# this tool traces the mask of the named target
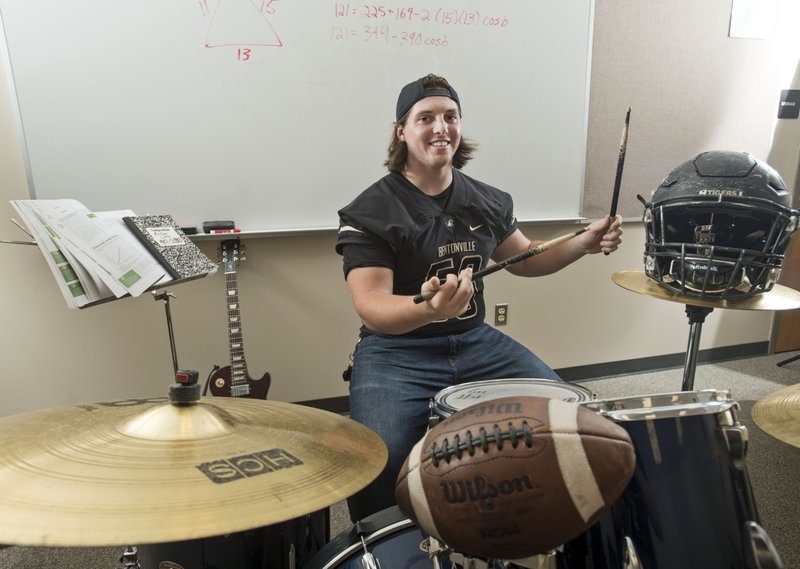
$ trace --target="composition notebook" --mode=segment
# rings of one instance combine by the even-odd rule
[[[216,271],[217,267],[181,230],[170,215],[148,215],[146,216],[129,216],[123,217],[123,221],[153,255],[163,266],[174,280],[212,274]]]

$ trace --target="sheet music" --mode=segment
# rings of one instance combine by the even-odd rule
[[[130,232],[122,221],[122,217],[135,214],[129,210],[93,213],[75,199],[52,200],[12,200],[12,205],[18,212],[36,239],[69,305],[75,307],[113,296],[118,298],[128,294],[138,296],[152,286],[170,278],[162,266]]]

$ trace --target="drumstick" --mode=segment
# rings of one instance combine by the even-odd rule
[[[484,277],[500,270],[511,264],[519,262],[533,256],[540,254],[587,231],[589,228],[584,228],[575,232],[563,235],[546,242],[538,246],[516,255],[478,271],[473,274],[473,280]],[[419,294],[413,297],[414,304],[418,304],[430,299],[435,295],[437,291],[431,291]]]
[[[621,138],[619,153],[614,186],[612,198],[612,202],[610,212],[610,223],[612,223],[616,215],[620,187],[626,152],[629,125],[631,109],[630,105],[627,110],[624,126]],[[604,254],[609,255],[606,251]]]

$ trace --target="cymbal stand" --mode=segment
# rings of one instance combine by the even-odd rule
[[[170,297],[175,298],[175,295],[167,291],[159,293],[156,291],[151,291],[153,297],[156,301],[160,300],[164,301],[167,324],[172,358],[173,363],[174,373],[177,374],[179,368],[177,359],[170,307]]]
[[[800,354],[799,354],[786,359],[781,361],[776,364],[779,367],[783,366],[787,364],[797,360],[800,359]]]
[[[693,390],[700,336],[702,331],[702,326],[707,315],[713,311],[714,308],[691,305],[686,304],[686,313],[689,320],[690,330],[681,391],[689,391]]]

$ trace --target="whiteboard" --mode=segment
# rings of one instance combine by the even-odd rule
[[[480,144],[474,159],[463,172],[512,193],[520,221],[579,218],[584,175],[593,0],[427,0],[382,4],[312,0],[139,0],[125,3],[105,0],[0,0],[0,9],[33,198],[76,198],[93,210],[133,209],[137,214],[171,214],[181,226],[200,226],[204,220],[231,219],[246,231],[302,231],[337,227],[337,211],[383,174],[397,95],[403,85],[430,72],[445,76],[460,94],[463,113],[462,134]]]

